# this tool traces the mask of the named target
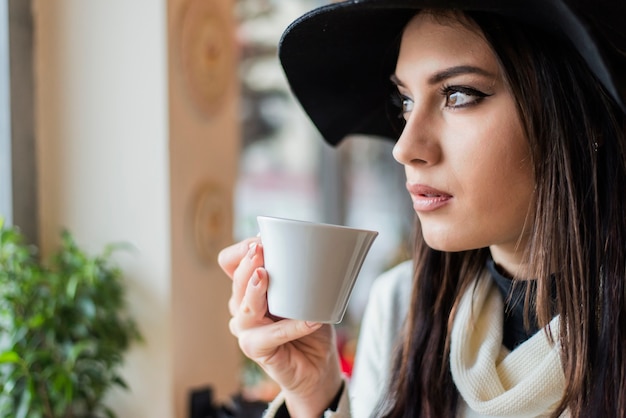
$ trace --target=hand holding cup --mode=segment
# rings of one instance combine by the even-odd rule
[[[270,279],[265,266],[266,248],[258,237],[244,240],[221,251],[218,260],[221,267],[233,281],[233,292],[228,304],[232,317],[229,324],[231,331],[236,337],[244,354],[259,364],[280,386],[283,392],[287,406],[292,416],[321,416],[324,410],[342,385],[341,370],[339,365],[334,328],[319,322],[312,322],[295,319],[283,319],[279,320],[269,313],[267,303],[267,295]],[[355,278],[364,256],[357,253],[356,271],[347,269],[354,272]],[[339,309],[340,314],[328,322],[338,321],[345,311],[342,303]],[[369,250],[370,241],[366,246]]]

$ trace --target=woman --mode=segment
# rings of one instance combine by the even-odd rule
[[[626,92],[624,81],[626,35],[619,22],[626,16],[624,6],[616,1],[593,2],[554,0],[488,1],[354,0],[314,10],[289,27],[281,42],[281,59],[292,89],[326,140],[333,145],[354,131],[395,138],[394,157],[404,166],[417,220],[413,263],[401,265],[377,281],[363,322],[350,394],[340,374],[331,326],[271,318],[265,300],[268,278],[259,241],[253,238],[223,250],[218,262],[233,280],[230,327],[245,354],[259,363],[282,388],[281,396],[269,406],[268,416],[318,417],[377,416],[386,417],[529,416],[626,417],[626,248],[626,153]],[[385,104],[390,91],[397,107],[394,115]],[[408,285],[413,288],[409,299],[403,296]]]

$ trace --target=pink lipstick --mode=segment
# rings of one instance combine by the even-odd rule
[[[449,203],[453,196],[447,193],[425,185],[419,184],[411,184],[407,183],[406,187],[412,198],[414,210],[417,212],[424,212],[433,211],[442,207]]]

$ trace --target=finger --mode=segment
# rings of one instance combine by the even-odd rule
[[[313,323],[299,320],[285,319],[277,322],[269,322],[264,325],[239,331],[238,339],[240,348],[245,355],[250,358],[261,363],[265,362],[275,354],[277,349],[281,346],[309,335],[320,329],[323,324],[319,323]]]
[[[217,260],[218,264],[227,275],[232,278],[235,271],[243,257],[246,255],[251,244],[255,242],[260,244],[260,240],[257,236],[253,238],[249,238],[227,247],[223,249],[219,252]]]
[[[229,302],[229,307],[231,314],[235,314],[246,292],[250,280],[255,270],[264,264],[262,246],[256,241],[249,242],[249,247],[247,252],[241,260],[232,277],[233,280],[231,298]]]
[[[229,303],[229,307],[232,317],[228,325],[231,333],[235,336],[239,336],[241,330],[258,326],[272,321],[267,316],[267,272],[261,268],[257,268],[248,282],[248,286],[244,297],[240,304],[235,304],[232,297]]]
[[[233,320],[229,325],[233,334],[238,335],[240,329],[246,329],[261,325],[273,321],[267,315],[267,300],[266,296],[268,280],[267,272],[262,268],[257,268],[248,282],[246,291],[241,303],[233,315]]]
[[[245,318],[252,321],[266,316],[267,310],[267,290],[268,278],[266,270],[262,268],[258,268],[253,272],[252,276],[247,285],[246,291],[242,303],[241,311]]]

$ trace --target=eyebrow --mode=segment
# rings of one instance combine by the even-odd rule
[[[487,77],[495,78],[495,75],[479,67],[464,65],[447,68],[434,74],[428,78],[428,84],[437,84],[448,79],[461,75],[470,74],[475,74]],[[389,77],[393,83],[398,86],[404,86],[400,79],[394,74]]]

